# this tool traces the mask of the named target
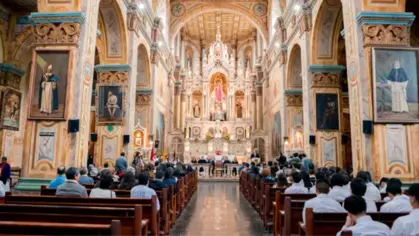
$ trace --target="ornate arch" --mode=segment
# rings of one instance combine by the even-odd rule
[[[342,5],[340,0],[321,0],[320,7],[317,15],[314,22],[314,26],[312,32],[312,40],[313,50],[311,50],[311,64],[336,65],[338,60],[338,44],[337,44],[339,37],[340,21],[343,20],[342,15]]]
[[[208,13],[209,12],[218,11],[236,14],[241,16],[248,20],[262,35],[266,45],[269,41],[269,36],[268,29],[266,23],[261,20],[263,19],[256,17],[245,8],[237,5],[226,3],[212,3],[210,4],[201,4],[188,10],[185,14],[178,18],[174,20],[171,24],[170,30],[171,40],[177,35],[182,27],[191,20],[202,14]]]
[[[287,89],[302,89],[302,78],[301,74],[302,70],[301,53],[301,48],[299,44],[295,44],[292,48],[289,58],[287,73],[286,86]]]
[[[99,26],[102,35],[101,39],[103,42],[104,53],[103,53],[103,61],[101,57],[102,64],[126,64],[128,60],[127,57],[128,46],[127,43],[127,29],[125,20],[124,20],[122,7],[120,1],[116,0],[101,0],[99,8],[99,18],[103,19],[98,21],[103,26]],[[101,52],[100,48],[98,52]]]
[[[137,69],[136,84],[137,88],[149,88],[151,84],[150,81],[150,75],[151,77],[150,68],[150,63],[148,53],[146,48],[144,44],[140,44],[138,47],[137,58]]]

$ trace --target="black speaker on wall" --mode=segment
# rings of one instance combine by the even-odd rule
[[[343,134],[341,138],[341,142],[344,146],[345,145],[348,143],[349,137],[348,135],[344,134]]]
[[[79,119],[70,119],[68,122],[68,132],[71,133],[75,133],[79,132],[79,126],[80,124]]]
[[[313,145],[316,143],[316,139],[315,135],[310,135],[309,138],[309,142],[312,146]]]
[[[91,133],[90,137],[90,141],[93,142],[97,142],[97,133]]]
[[[371,120],[363,120],[363,133],[366,134],[370,135],[373,134],[373,121]]]
[[[123,142],[124,144],[128,144],[130,141],[130,135],[124,135],[123,138]]]

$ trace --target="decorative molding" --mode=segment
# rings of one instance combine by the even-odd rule
[[[13,65],[9,64],[0,63],[0,85],[13,88],[19,90],[20,88],[21,77],[24,75],[24,70],[21,69]]]
[[[77,45],[80,37],[81,28],[81,24],[77,23],[69,22],[64,22],[62,23],[40,23],[35,25],[34,32],[36,40],[36,44],[41,45]]]
[[[137,89],[136,92],[137,96],[139,94],[152,94],[153,92],[153,90],[151,89]]]
[[[339,73],[345,69],[345,66],[337,65],[310,65],[309,67],[309,71],[315,73]]]
[[[413,23],[415,19],[415,15],[411,12],[362,12],[357,16],[357,20],[360,25],[360,26],[369,25],[404,25],[410,28]]]
[[[119,72],[114,71],[110,72],[98,72],[98,83],[103,84],[128,84],[129,73],[127,72]]]
[[[303,93],[303,91],[302,90],[294,89],[288,89],[284,91],[285,95],[302,95]]]
[[[303,105],[303,99],[302,94],[298,95],[299,94],[286,94],[286,106],[288,107],[292,106],[297,107],[302,107]]]
[[[0,71],[2,72],[6,72],[14,74],[17,76],[23,76],[25,72],[23,69],[19,68],[14,65],[5,63],[0,63]]]
[[[34,12],[30,14],[29,19],[33,24],[37,24],[56,23],[77,23],[81,25],[85,22],[85,17],[84,13],[80,12],[54,12],[42,13]]]
[[[95,67],[95,71],[98,72],[130,72],[131,68],[132,67],[128,64],[104,64],[102,65],[96,65]]]
[[[136,94],[136,103],[137,105],[146,106],[151,105],[151,94]]]
[[[341,87],[340,80],[340,74],[338,73],[313,73],[313,75],[311,85],[312,88],[316,87],[321,88],[339,88]]]
[[[141,32],[140,25],[140,20],[141,16],[137,6],[137,4],[130,4],[129,8],[127,12],[127,19],[128,25],[127,23],[128,30],[133,31],[134,31],[139,38],[140,35],[140,30]]]

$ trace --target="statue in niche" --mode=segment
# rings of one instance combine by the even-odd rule
[[[215,108],[214,119],[217,120],[224,121],[224,113],[221,109],[221,107],[220,103],[216,103]]]
[[[200,116],[200,109],[199,104],[197,100],[195,100],[194,103],[193,109],[193,113],[195,118],[199,118]]]
[[[52,65],[48,65],[46,73],[43,75],[39,92],[39,108],[41,113],[51,114],[53,110],[54,111],[59,109],[58,92],[57,84],[58,78],[57,76],[52,73]]]
[[[237,114],[237,118],[243,118],[243,109],[242,105],[240,101],[239,100],[236,104]]]
[[[222,83],[221,79],[219,79],[215,81],[214,96],[216,100],[216,102],[222,102],[222,99],[224,95]]]

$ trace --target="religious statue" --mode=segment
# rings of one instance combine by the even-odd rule
[[[215,106],[216,108],[214,116],[214,119],[217,120],[224,121],[224,113],[221,109],[220,104],[217,103]]]
[[[243,108],[241,102],[238,101],[236,104],[237,114],[237,118],[242,118],[243,116]]]
[[[200,108],[197,100],[196,99],[193,107],[193,113],[195,118],[199,118],[200,116]]]
[[[58,92],[57,84],[58,78],[58,77],[52,73],[52,65],[48,65],[46,73],[43,76],[40,87],[39,94],[39,108],[41,113],[51,114],[53,110],[54,111],[59,109]]]
[[[107,108],[110,116],[110,119],[113,120],[115,119],[115,114],[117,109],[119,109],[118,103],[118,99],[116,95],[114,95],[110,90],[108,93],[108,97],[106,105]]]
[[[214,89],[214,93],[216,100],[216,102],[222,102],[223,94],[223,89],[221,80],[216,80],[216,84]]]
[[[394,66],[389,75],[387,79],[388,84],[391,88],[392,94],[392,112],[398,113],[403,112],[409,112],[409,109],[407,101],[407,93],[406,89],[408,84],[409,79],[405,71],[401,66],[399,61],[395,61]]]

